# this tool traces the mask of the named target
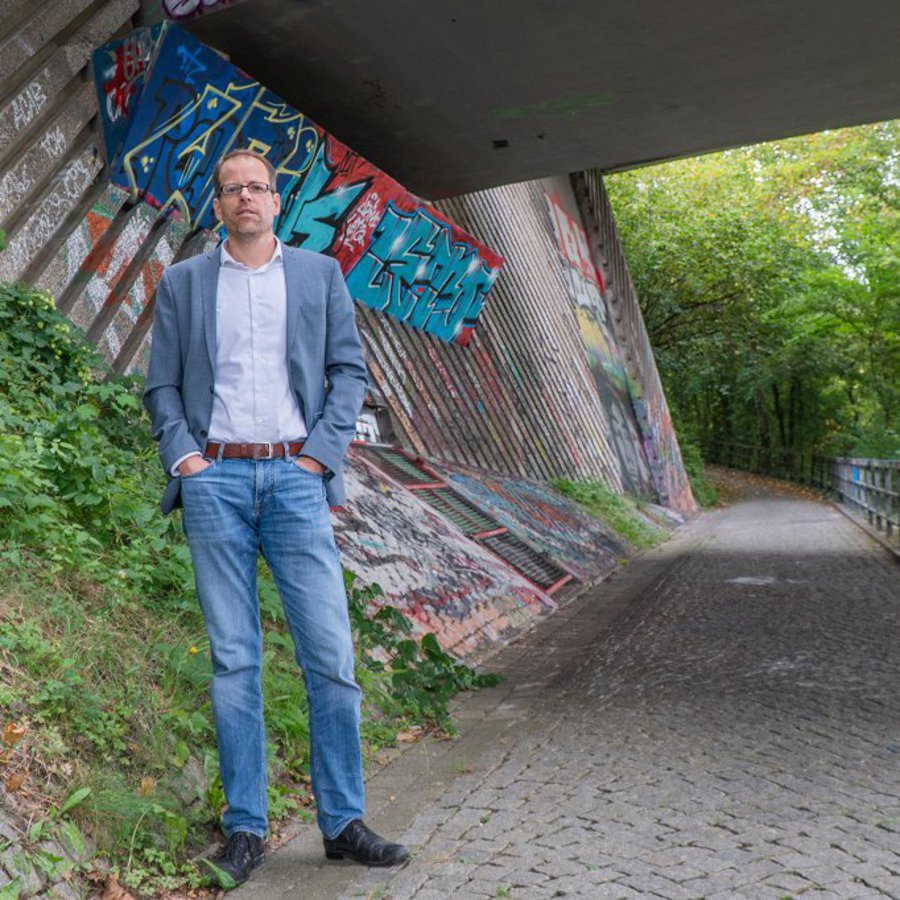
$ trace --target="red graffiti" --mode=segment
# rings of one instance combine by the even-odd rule
[[[562,203],[558,193],[547,197],[551,215],[553,218],[560,251],[565,259],[588,279],[595,282],[601,291],[605,289],[602,275],[592,260],[586,234],[582,225],[569,215]]]
[[[103,90],[106,95],[107,114],[111,122],[128,115],[130,99],[136,90],[136,81],[145,69],[147,57],[145,50],[132,41],[126,41],[110,52],[113,60],[112,66],[104,72]]]

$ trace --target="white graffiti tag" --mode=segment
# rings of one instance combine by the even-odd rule
[[[372,192],[356,212],[348,220],[345,233],[345,241],[349,244],[357,244],[363,247],[370,232],[378,223],[381,217],[382,211],[379,206],[379,193]]]
[[[167,16],[171,19],[182,19],[197,14],[201,14],[216,6],[220,5],[224,6],[229,5],[229,0],[163,0],[162,6]]]
[[[12,101],[12,110],[13,126],[17,131],[28,124],[38,113],[47,101],[47,96],[43,86],[39,83],[31,83]]]

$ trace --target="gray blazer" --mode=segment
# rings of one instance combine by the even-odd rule
[[[326,494],[330,506],[340,506],[345,500],[341,463],[355,432],[355,425],[367,387],[366,369],[355,321],[353,303],[336,260],[317,253],[284,246],[287,305],[287,339],[289,379],[309,431],[303,452],[326,466]],[[169,480],[160,504],[165,515],[180,504],[180,477],[169,475],[176,460],[194,451],[204,451],[211,419],[215,384],[216,337],[216,298],[221,254],[218,249],[174,264],[164,272],[157,290],[150,360],[142,399],[152,418],[153,437],[158,442],[161,462]]]

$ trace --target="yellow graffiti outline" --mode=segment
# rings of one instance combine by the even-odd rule
[[[201,155],[205,155],[208,142],[213,132],[240,110],[240,104],[226,93],[207,83],[201,95],[165,122],[147,138],[123,155],[123,167],[131,187],[132,194],[137,195],[139,191],[134,160],[143,150],[173,129],[203,104],[211,94],[228,102],[233,106],[217,119],[212,125],[186,148],[178,154],[178,159],[197,149]],[[181,212],[187,223],[193,224],[188,204],[180,189],[176,189],[162,204],[163,209],[173,205]],[[206,210],[206,203],[200,213]]]
[[[157,129],[123,156],[123,166],[132,194],[136,196],[139,192],[136,171],[139,165],[139,156],[147,147],[162,138],[205,104],[217,105],[220,98],[227,109],[185,148],[178,153],[177,158],[194,157],[185,171],[187,177],[206,155],[209,143],[216,131],[227,121],[240,114],[243,107],[244,113],[235,125],[232,138],[221,151],[223,155],[232,149],[246,122],[256,110],[263,111],[266,121],[280,126],[295,120],[298,124],[291,151],[286,160],[294,157],[302,141],[312,139],[316,144],[308,156],[306,165],[300,168],[283,166],[276,167],[276,173],[298,178],[310,167],[318,148],[319,136],[315,128],[299,110],[288,115],[286,103],[266,103],[261,101],[267,89],[256,81],[249,84],[236,84],[232,82],[223,90],[209,84],[205,85],[202,94],[167,120]],[[194,224],[188,203],[180,189],[176,189],[167,199],[157,198],[162,204],[163,210],[171,206],[177,208],[188,224]],[[201,196],[208,194],[207,199],[196,213],[196,220],[202,220],[212,200],[212,193],[207,191],[207,184],[201,190]],[[272,147],[257,139],[251,139],[248,148],[267,155]],[[248,91],[256,94],[249,100],[244,96]]]
[[[261,102],[265,89],[264,87],[249,105],[247,115],[241,123],[241,128],[255,109],[265,113],[265,121],[282,126],[294,121],[300,125],[296,132],[291,150],[286,156],[286,160],[293,159],[305,135],[307,140],[311,137],[315,145],[308,156],[308,162],[301,168],[292,168],[282,165],[276,166],[276,174],[283,174],[293,177],[299,177],[310,167],[318,148],[319,136],[317,130],[300,111],[287,112],[288,105],[283,101],[279,103]],[[271,146],[255,138],[250,141],[248,148],[266,155],[272,150]],[[229,93],[232,85],[229,85]]]

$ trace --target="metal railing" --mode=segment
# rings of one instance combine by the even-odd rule
[[[832,488],[838,495],[842,502],[846,502],[854,512],[866,518],[869,525],[886,536],[890,542],[900,543],[900,460],[885,460],[841,458],[833,460],[832,477]]]
[[[833,458],[787,449],[773,449],[757,445],[718,442],[712,445],[708,461],[747,471],[762,474],[820,488],[831,493],[853,513],[865,519],[871,528],[884,534],[888,542],[900,546],[900,459],[879,459]]]

